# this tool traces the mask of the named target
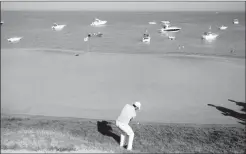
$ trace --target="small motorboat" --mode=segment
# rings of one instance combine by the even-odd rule
[[[174,36],[168,36],[168,39],[171,40],[175,40],[176,37]]]
[[[161,21],[161,23],[167,25],[165,24],[170,24],[170,21]]]
[[[8,42],[13,43],[17,43],[24,37],[14,37],[7,39]]]
[[[1,21],[1,26],[4,22],[5,21]]]
[[[90,39],[89,38],[88,36],[84,38],[85,43],[86,42]]]
[[[102,37],[103,34],[100,32],[96,32],[98,33],[90,33],[87,35],[88,36],[84,38],[84,41],[88,41],[90,37]]]
[[[238,19],[234,19],[233,22],[233,24],[239,24],[239,20]]]
[[[101,26],[106,24],[108,22],[106,21],[100,20],[97,18],[95,18],[94,22],[91,23],[91,26]]]
[[[209,41],[215,40],[218,36],[219,35],[211,32],[206,32],[202,35],[202,39]]]
[[[94,37],[92,36],[98,37],[102,37],[103,34],[100,32],[96,32],[98,33],[90,33],[89,32],[88,37]]]
[[[142,42],[146,43],[150,43],[151,37],[143,37],[142,40]]]
[[[221,30],[225,30],[229,27],[222,25],[222,26],[218,28]]]
[[[103,34],[100,32],[96,32],[98,33],[93,33],[93,36],[102,37]]]
[[[63,29],[66,25],[59,25],[55,23],[54,23],[52,27],[51,28],[56,31],[59,31]]]
[[[209,28],[210,31],[208,32],[204,32],[203,36],[202,34],[202,39],[209,41],[211,41],[215,40],[218,36],[218,34],[212,33],[211,30],[211,25]]]
[[[181,30],[181,28],[180,27],[170,26],[169,24],[165,24],[164,23],[163,28],[159,29],[161,30],[159,31],[163,33],[164,32],[177,32]]]
[[[142,42],[146,43],[150,43],[151,38],[149,34],[148,34],[146,30],[146,34],[145,32],[142,39]]]
[[[148,23],[152,25],[156,24],[156,22],[154,21],[151,22]]]

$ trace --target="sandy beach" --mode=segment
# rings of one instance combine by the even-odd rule
[[[125,103],[131,103],[138,100],[142,102],[142,110],[136,120],[141,122],[184,123],[209,124],[237,124],[235,119],[221,115],[217,110],[207,106],[207,104],[213,104],[223,106],[237,110],[237,106],[229,102],[228,99],[232,99],[240,101],[244,101],[245,97],[245,59],[204,56],[171,55],[131,54],[84,53],[79,51],[54,50],[42,49],[2,49],[1,58],[1,95],[2,109],[3,113],[20,114],[40,115],[64,117],[73,117],[97,119],[105,119],[114,120],[118,115],[121,109]],[[74,56],[75,53],[82,53],[78,56]]]

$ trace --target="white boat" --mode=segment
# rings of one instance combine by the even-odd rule
[[[223,26],[219,27],[220,30],[224,30],[228,28],[227,26],[221,25]]]
[[[20,41],[23,37],[13,37],[6,40],[11,43],[16,43]]]
[[[87,37],[84,38],[84,40],[85,42],[89,40],[90,37],[102,37],[103,34],[100,32],[96,32],[98,33],[88,33]]]
[[[90,39],[89,38],[88,36],[84,38],[85,43],[86,42]]]
[[[161,21],[162,24],[170,24],[170,21]]]
[[[219,35],[211,32],[206,32],[202,35],[202,39],[209,41],[215,40],[218,36]]]
[[[98,33],[94,33],[92,34],[93,36],[102,37],[103,34],[100,32],[96,32]]]
[[[168,39],[171,40],[175,40],[175,36],[168,36]]]
[[[101,26],[106,24],[108,22],[106,21],[100,20],[97,18],[95,18],[94,22],[91,23],[91,26]]]
[[[149,34],[148,34],[146,30],[146,33],[143,35],[142,42],[146,43],[150,43],[151,38]]]
[[[149,24],[153,24],[152,25],[157,23],[154,21],[151,22],[149,22]]]
[[[5,21],[1,21],[1,26],[4,22]]]
[[[181,30],[181,28],[180,27],[170,26],[169,24],[165,24],[164,23],[163,28],[159,29],[161,30],[159,31],[163,33],[164,32],[177,32]]]
[[[235,24],[239,24],[239,23],[238,19],[234,19],[233,22]]]
[[[63,29],[66,25],[59,25],[55,23],[54,23],[52,27],[50,27],[54,30],[59,31]]]
[[[143,37],[142,40],[142,42],[146,43],[150,43],[151,37]]]
[[[211,30],[211,25],[209,28],[210,31],[208,32],[204,32],[203,36],[202,34],[202,39],[209,41],[211,41],[215,40],[218,36],[218,34],[212,33]]]

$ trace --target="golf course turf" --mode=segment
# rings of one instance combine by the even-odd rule
[[[5,152],[25,150],[29,151],[68,152],[98,152],[129,153],[126,149],[119,147],[119,140],[120,130],[115,126],[114,121],[99,120],[75,118],[63,118],[39,116],[15,115],[1,115],[1,151]],[[138,124],[132,121],[131,125],[135,133],[133,148],[133,152],[144,152],[155,153],[159,152],[164,153],[243,153],[245,149],[245,129],[238,125],[209,125],[175,124],[142,123]]]

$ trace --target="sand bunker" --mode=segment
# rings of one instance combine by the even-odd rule
[[[142,110],[139,114],[136,120],[140,121],[182,123],[233,124],[237,122],[232,118],[223,116],[217,110],[207,106],[207,103],[224,106],[235,109],[235,105],[227,101],[229,99],[244,101],[245,97],[245,60],[243,59],[206,57],[202,56],[181,56],[146,55],[85,53],[78,56],[73,56],[74,52],[66,51],[72,54],[56,54],[60,52],[36,52],[33,50],[9,49],[7,50],[2,50],[1,59],[1,69],[2,73],[1,80],[1,93],[2,111],[9,113],[28,114],[34,114],[51,116],[74,117],[109,119],[115,119],[125,103],[130,103],[137,100],[142,102]]]

